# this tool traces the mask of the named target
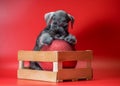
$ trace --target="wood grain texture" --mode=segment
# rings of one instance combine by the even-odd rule
[[[59,51],[61,52],[55,51],[19,51],[18,54],[18,58],[20,66],[19,65],[18,74],[18,78],[21,79],[25,79],[38,80],[54,82],[60,82],[64,80],[68,80],[77,81],[79,79],[84,79],[82,78],[89,80],[90,78],[91,80],[93,76],[93,72],[91,66],[91,62],[93,57],[92,52],[91,50],[88,50],[84,51]],[[49,62],[53,62],[53,71],[49,71],[37,70],[26,69],[23,64],[23,61],[38,61]],[[87,64],[86,68],[79,68],[63,69],[62,66],[62,62],[64,61],[85,61]]]
[[[53,52],[49,51],[19,51],[18,54],[18,60],[27,61],[38,61],[47,62],[51,62],[58,61],[57,56],[57,51],[51,51]]]
[[[47,81],[56,82],[57,78],[56,79],[57,75],[56,77],[57,73],[56,72],[46,71],[35,70],[25,69],[19,69],[18,72],[18,78],[21,79],[25,79],[38,80]]]
[[[18,60],[31,61],[36,61],[51,62],[62,61],[66,61],[81,60],[91,60],[92,58],[92,51],[88,50],[90,51],[65,51],[61,52],[55,51],[19,51],[18,54]]]
[[[53,62],[53,72],[58,72],[58,62]]]
[[[60,80],[69,80],[67,79],[75,80],[85,78],[90,78],[91,76],[92,70],[89,68],[82,68],[78,69],[63,69],[58,71],[58,75],[57,79]]]
[[[88,50],[89,51],[69,51],[65,52],[67,51],[63,52],[60,52],[58,53],[59,61],[71,61],[76,60],[74,61],[81,60],[91,60],[92,58],[92,51]]]
[[[24,61],[19,61],[19,69],[25,68],[24,67]]]

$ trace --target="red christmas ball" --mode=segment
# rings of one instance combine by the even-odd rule
[[[75,50],[73,45],[72,47],[70,44],[63,40],[54,40],[51,45],[47,46],[45,46],[40,50],[45,51],[71,51]],[[44,69],[42,70],[51,70],[49,71],[53,70],[53,63],[51,62],[40,62],[40,66]],[[63,63],[63,68],[74,68],[76,66],[77,62],[78,61],[66,61],[64,62]],[[70,58],[68,57],[67,57],[65,58]]]

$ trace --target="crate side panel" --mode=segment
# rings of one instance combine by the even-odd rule
[[[64,52],[58,52],[58,55],[59,59],[58,57],[59,61],[66,61],[79,60],[91,60],[92,58],[92,51],[68,51]]]
[[[18,54],[18,60],[29,61],[36,61],[49,62],[53,62],[58,60],[57,57],[57,51],[19,51]]]
[[[86,79],[91,77],[92,76],[92,72],[90,68],[82,68],[78,69],[63,69],[58,71],[58,75],[57,79],[60,80],[74,79],[79,79],[86,78]]]
[[[18,72],[18,78],[21,79],[27,79],[36,80],[47,81],[56,82],[57,80],[56,81],[57,73],[56,72],[44,71],[37,70],[23,69],[19,69]]]

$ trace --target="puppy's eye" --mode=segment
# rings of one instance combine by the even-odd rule
[[[56,17],[53,17],[53,20],[56,20]]]

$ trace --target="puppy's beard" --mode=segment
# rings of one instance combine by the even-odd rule
[[[61,27],[55,24],[51,24],[51,30],[52,30],[56,31]]]

